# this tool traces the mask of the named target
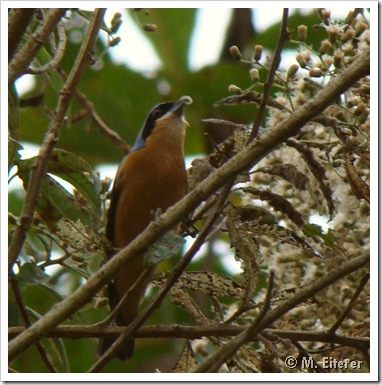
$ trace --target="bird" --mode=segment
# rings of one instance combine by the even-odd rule
[[[188,96],[182,96],[176,101],[160,103],[151,109],[130,153],[122,161],[117,171],[111,194],[110,205],[107,215],[106,236],[112,246],[112,251],[108,253],[107,259],[112,258],[115,253],[129,244],[148,226],[153,219],[157,210],[164,211],[182,198],[187,192],[187,175],[184,158],[184,145],[186,129],[189,125],[184,116],[184,107],[192,103],[192,98]],[[142,255],[126,264],[108,285],[109,307],[113,309],[145,270],[145,256]],[[136,317],[154,268],[151,273],[132,289],[117,312],[114,322],[119,326],[128,326]],[[134,338],[130,338],[115,354],[122,361],[132,358],[134,347]],[[105,338],[101,341],[98,353],[102,355],[114,342],[115,338]]]

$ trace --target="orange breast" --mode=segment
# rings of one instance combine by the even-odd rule
[[[184,196],[187,190],[187,177],[182,156],[173,156],[163,155],[159,158],[157,154],[150,155],[145,147],[130,154],[120,168],[116,187],[120,190],[115,216],[114,247],[121,248],[125,246],[144,230],[153,218],[155,211],[159,208],[163,211],[174,204]]]
[[[162,154],[149,153],[147,148],[143,148],[130,154],[121,165],[117,175],[115,188],[119,189],[119,194],[114,219],[114,232],[112,240],[115,248],[123,248],[140,234],[154,218],[155,212],[159,208],[163,211],[174,204],[184,196],[187,190],[187,176],[184,166],[183,155],[173,156]],[[144,270],[144,256],[133,260],[119,273],[115,280],[116,293],[119,299],[129,289]],[[148,282],[143,283],[132,292],[127,301],[128,306],[121,308],[121,317],[127,325],[134,318]]]

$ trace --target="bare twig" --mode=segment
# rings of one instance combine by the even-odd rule
[[[368,281],[370,277],[370,273],[367,273],[361,280],[358,287],[353,296],[346,307],[337,320],[328,331],[329,335],[335,333],[345,319],[346,317],[354,306],[356,302],[364,287]]]
[[[263,134],[216,170],[200,183],[180,201],[169,209],[152,223],[133,241],[110,260],[82,286],[77,289],[74,293],[59,303],[28,329],[9,343],[9,358],[11,359],[49,332],[78,309],[92,299],[95,294],[125,265],[127,260],[140,256],[149,246],[177,224],[193,210],[201,202],[205,200],[218,189],[240,172],[245,170],[257,163],[273,149],[288,138],[297,134],[301,128],[315,116],[319,114],[359,79],[369,73],[370,65],[370,50],[364,50],[352,63],[347,69],[334,78],[316,95],[284,120]],[[359,257],[350,262],[352,268],[356,269],[367,263],[369,257]],[[268,321],[271,314],[267,314],[266,318]],[[272,316],[278,315],[271,310]],[[294,305],[288,302],[285,306]],[[289,306],[284,312],[290,311]],[[306,299],[302,298],[301,303]]]
[[[49,71],[49,70],[57,68],[61,61],[64,55],[66,46],[67,38],[64,25],[60,20],[57,25],[58,34],[59,40],[58,47],[54,49],[54,56],[51,61],[39,67],[34,68],[29,66],[26,72],[29,74],[38,74]]]
[[[135,332],[134,338],[150,338],[199,339],[203,337],[233,337],[238,335],[244,331],[247,327],[243,326],[220,324],[189,326],[174,324],[167,325],[152,325],[144,326]],[[321,342],[351,347],[363,351],[370,347],[370,338],[366,337],[352,336],[347,336],[339,334],[328,334],[327,331],[308,331],[272,329],[266,328],[261,333],[262,337],[272,340],[278,337],[294,341],[304,341]],[[61,325],[56,328],[47,334],[46,337],[53,338],[61,338],[76,339],[87,338],[118,337],[127,327],[111,325],[106,327],[97,323],[96,325]],[[27,329],[23,326],[8,327],[8,335],[9,339],[13,339]],[[259,335],[253,337],[252,341],[256,341],[259,337]]]
[[[127,290],[119,301],[117,305],[113,308],[106,318],[97,324],[101,326],[108,325],[112,322],[116,315],[120,310],[126,301],[128,297],[136,288],[138,286],[143,282],[145,282],[149,277],[152,273],[152,270],[153,269],[149,268],[143,271],[143,272],[131,287]]]
[[[222,365],[231,357],[233,356],[242,345],[252,340],[255,335],[260,331],[259,326],[266,315],[269,309],[274,280],[274,271],[271,271],[269,275],[269,282],[266,297],[262,309],[254,322],[236,337],[209,356],[202,364],[198,366],[194,372],[198,373],[211,372],[217,372]]]
[[[93,18],[89,26],[88,32],[82,45],[79,54],[71,72],[60,94],[57,107],[48,129],[43,143],[38,155],[36,163],[32,168],[30,181],[27,189],[27,193],[19,224],[16,228],[11,242],[9,248],[9,272],[11,272],[13,265],[17,259],[26,237],[26,234],[30,227],[37,204],[38,196],[40,192],[41,184],[47,169],[47,164],[55,145],[58,140],[61,129],[64,122],[66,112],[68,108],[74,92],[82,75],[91,61],[91,55],[105,11],[106,10],[96,10]]]
[[[95,124],[99,127],[100,131],[106,135],[114,144],[118,148],[125,154],[129,153],[132,147],[126,143],[118,134],[118,133],[113,130],[109,127],[107,125],[98,114],[92,102],[90,102],[84,94],[76,89],[75,96],[78,100],[85,108]]]
[[[312,360],[313,365],[312,365],[314,372],[324,373],[328,371],[324,369],[314,360],[314,359],[306,349],[297,341],[293,341],[293,345],[298,349],[301,358],[304,357],[309,360]]]
[[[260,126],[267,104],[273,82],[276,72],[281,60],[281,52],[284,45],[289,36],[287,27],[288,15],[288,8],[284,8],[280,35],[276,49],[273,58],[270,69],[269,69],[266,81],[264,85],[264,93],[263,93],[259,109],[256,114],[251,133],[248,142],[251,142],[258,134]]]
[[[27,72],[27,68],[40,49],[45,40],[55,27],[59,21],[64,15],[67,9],[63,8],[57,9],[49,9],[46,14],[43,24],[39,27],[20,50],[15,54],[8,67],[8,84],[13,84],[15,80]]]
[[[355,271],[369,262],[369,256],[363,256],[352,260],[335,271],[331,271],[321,278],[317,280],[311,285],[302,290],[294,296],[284,302],[284,303],[265,314],[264,315],[266,306],[264,305],[261,318],[259,314],[259,316],[255,326],[251,325],[251,332],[247,329],[233,340],[228,343],[212,355],[202,364],[196,369],[196,372],[201,372],[217,370],[225,361],[222,359],[224,354],[225,360],[229,357],[232,350],[241,346],[241,344],[249,340],[248,335],[253,336],[257,333],[264,331],[265,327],[270,327],[274,322],[299,304],[304,302],[335,282],[341,279]],[[223,351],[226,347],[227,352]],[[270,293],[268,289],[268,296]]]
[[[99,127],[100,131],[106,135],[115,145],[116,147],[120,149],[123,153],[127,154],[131,151],[131,146],[126,143],[115,131],[108,127],[106,123],[102,119],[97,112],[95,108],[93,103],[87,98],[87,96],[78,89],[77,89],[74,94],[77,99],[82,105],[86,110],[88,114],[92,119],[95,124]],[[58,67],[58,71],[61,77],[65,80],[67,79],[67,75],[63,69],[59,68]]]
[[[23,301],[18,282],[14,274],[11,274],[9,278],[10,284],[12,288],[13,293],[22,318],[26,327],[30,327],[31,323],[29,319],[28,313]],[[46,366],[50,372],[55,373],[57,371],[51,362],[50,362],[46,351],[38,340],[35,345],[40,355],[42,361]]]

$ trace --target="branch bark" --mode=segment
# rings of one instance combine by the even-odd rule
[[[198,339],[204,337],[233,337],[243,332],[246,328],[241,326],[222,324],[194,326],[170,325],[152,325],[141,327],[134,335],[135,338],[161,338]],[[367,337],[355,337],[338,334],[330,334],[325,331],[311,331],[283,330],[267,328],[260,333],[265,337],[270,339],[275,336],[293,341],[308,341],[332,343],[344,346],[349,346],[361,350],[369,348],[371,340]],[[49,338],[66,338],[71,339],[111,337],[117,337],[127,328],[118,326],[107,326],[93,325],[89,326],[79,325],[60,325],[45,336]],[[8,335],[9,339],[13,339],[27,329],[23,326],[17,326],[8,328]],[[253,341],[258,340],[255,335]]]
[[[117,254],[84,284],[71,295],[53,308],[28,329],[9,343],[9,358],[11,359],[49,332],[55,327],[70,316],[78,309],[85,304],[130,260],[139,256],[153,243],[178,223],[201,202],[206,199],[229,180],[242,171],[252,166],[259,161],[273,149],[290,137],[296,135],[304,125],[330,105],[344,92],[358,80],[369,73],[370,65],[370,49],[365,49],[345,71],[332,80],[314,97],[279,124],[253,141],[239,153],[220,167],[175,205],[169,209],[155,221],[131,243]],[[269,315],[274,314],[272,310],[262,322],[269,321]],[[360,266],[366,262],[363,258]]]
[[[268,70],[267,78],[264,85],[264,92],[262,96],[260,105],[255,117],[251,133],[248,142],[251,142],[258,134],[261,122],[263,118],[264,114],[268,101],[271,89],[277,69],[280,63],[281,59],[281,53],[282,49],[290,34],[287,27],[289,8],[284,8],[281,28],[280,35],[274,54],[269,71]]]
[[[26,44],[17,51],[10,63],[8,69],[8,84],[13,84],[15,80],[27,72],[27,68],[42,46],[48,36],[52,31],[60,20],[64,15],[67,9],[63,8],[57,9],[48,9],[44,22],[29,39]]]
[[[274,281],[274,272],[272,269],[270,272],[267,292],[263,306],[258,316],[251,325],[228,343],[224,345],[209,356],[200,364],[194,372],[217,372],[222,365],[239,350],[241,346],[250,341],[257,335],[260,330],[260,326],[269,309]]]
[[[53,118],[49,126],[35,165],[32,169],[30,181],[27,189],[27,193],[19,224],[16,228],[9,247],[8,256],[9,272],[11,272],[14,264],[18,257],[26,237],[27,232],[31,226],[39,195],[42,181],[46,173],[48,161],[58,140],[68,107],[81,77],[92,60],[91,56],[102,21],[105,10],[96,10],[94,17],[90,23],[88,31],[85,40],[80,49],[77,59],[69,76],[60,94],[56,110]]]
[[[23,35],[25,32],[35,12],[35,8],[14,8],[9,12],[8,19],[8,62],[10,62],[18,48]]]

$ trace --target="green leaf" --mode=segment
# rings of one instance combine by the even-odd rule
[[[14,293],[11,287],[11,285],[8,285],[8,327],[20,325],[22,324],[22,318],[15,298]]]
[[[166,260],[177,254],[181,252],[182,249],[185,242],[184,238],[179,235],[176,231],[172,230],[167,233],[160,239],[151,246],[146,254],[146,258],[145,262],[148,267],[153,266],[164,260]]]
[[[48,280],[50,277],[34,264],[30,262],[27,262],[22,265],[17,275],[17,280],[21,290],[29,285],[40,284]]]
[[[46,175],[41,188],[43,194],[40,198],[39,203],[38,210],[42,218],[49,224],[58,221],[62,216],[75,222],[80,219],[83,224],[91,224],[99,226],[99,220],[101,204],[100,193],[100,182],[99,178],[93,171],[89,165],[79,156],[63,150],[55,150],[48,162],[47,172],[60,178],[68,182],[77,189],[80,194],[85,197],[86,201],[78,199],[70,193],[59,183],[49,175]],[[35,157],[24,160],[20,160],[18,173],[23,182],[26,187],[29,182],[31,168],[35,163],[38,157]]]
[[[99,193],[100,193],[100,180],[99,178],[85,160],[77,155],[64,150],[55,150],[50,159],[48,165],[48,172],[57,176],[68,182],[76,188],[80,193],[86,197],[91,205],[94,212],[98,214],[100,207],[101,201]]]
[[[325,243],[328,246],[332,247],[336,241],[336,238],[333,231],[329,228],[326,233],[324,233],[322,227],[316,224],[307,224],[303,226],[302,230],[305,235],[309,237],[319,236]]]
[[[31,240],[27,238],[24,243],[23,247],[24,251],[28,256],[32,257],[34,261],[39,262],[45,261],[46,259],[46,254],[45,250],[41,249],[41,244],[39,245],[40,247],[37,247],[36,242],[35,237],[28,237],[34,239],[32,240]],[[27,234],[30,235],[32,234]]]
[[[334,244],[337,240],[335,236],[333,231],[330,229],[328,229],[327,233],[322,235],[322,239],[324,240],[326,245],[331,246],[335,245]]]
[[[91,210],[85,205],[83,205],[77,200],[60,184],[48,175],[42,184],[42,191],[45,197],[48,202],[45,201],[41,209],[45,208],[50,209],[55,209],[64,217],[69,219],[75,223],[78,219],[85,225],[93,223],[95,219]],[[48,213],[40,212],[41,216]]]
[[[14,84],[8,87],[8,130],[9,134],[13,139],[18,140],[19,138],[19,127],[20,121],[19,123],[20,118],[19,113],[19,99],[18,94],[16,88]]]
[[[311,237],[316,236],[321,236],[323,231],[321,227],[322,226],[320,226],[316,224],[305,224],[302,229],[304,234],[307,236]]]

